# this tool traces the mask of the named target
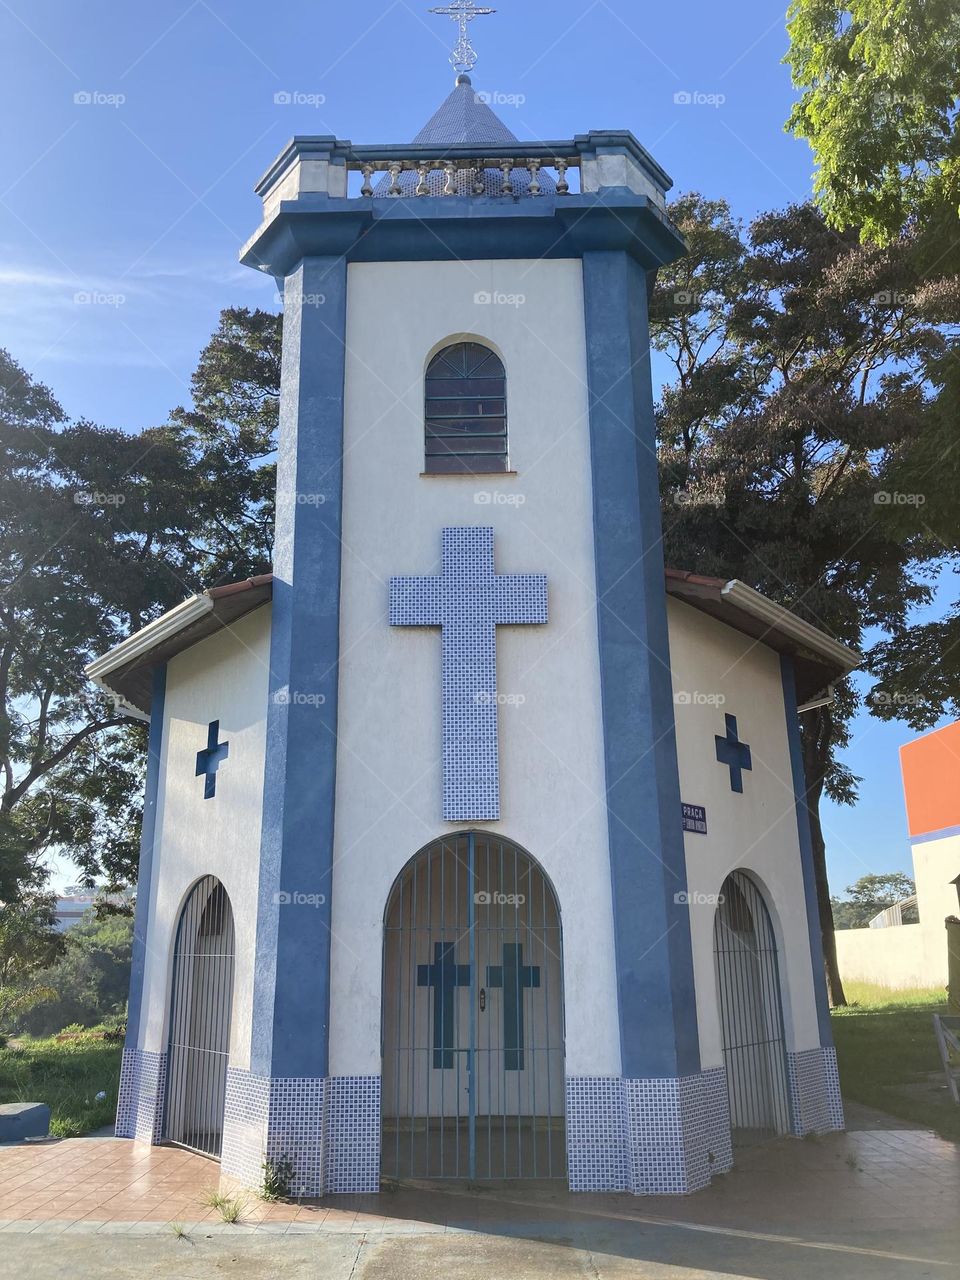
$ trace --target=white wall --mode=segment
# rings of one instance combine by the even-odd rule
[[[895,989],[942,986],[946,984],[947,950],[946,931],[941,920],[937,930],[943,956],[941,965],[932,969],[928,967],[925,932],[922,925],[916,923],[879,929],[863,928],[837,930],[835,934],[840,975],[844,982],[861,981]]]
[[[152,909],[148,934],[140,1047],[154,1051],[165,1050],[172,950],[179,914],[186,892],[199,877],[212,873],[223,882],[234,913],[236,946],[231,1065],[243,1067],[249,1064],[252,984],[255,948],[271,608],[267,605],[173,658],[168,665],[156,831],[157,843],[152,872]],[[203,800],[203,778],[195,775],[197,751],[206,748],[208,723],[220,720],[220,739],[229,741],[229,758],[220,764],[214,798]]]
[[[839,969],[843,980],[859,980],[897,989],[916,987],[944,987],[948,979],[948,944],[944,921],[948,915],[960,915],[956,886],[951,882],[960,872],[960,834],[940,839],[916,842],[912,848],[920,923],[879,929],[836,930]]]
[[[526,848],[543,866],[558,894],[564,933],[567,1073],[619,1074],[620,1064],[604,786],[581,274],[579,261],[351,264],[348,279],[340,688],[334,878],[330,1066],[333,1075],[380,1072],[382,921],[390,886],[405,862],[422,846],[457,827],[441,821],[440,631],[388,626],[388,577],[438,573],[443,526],[492,525],[497,572],[544,572],[548,575],[550,620],[545,627],[498,627],[498,686],[502,693],[523,695],[524,703],[500,707],[501,822],[483,825]],[[423,476],[423,373],[437,346],[462,336],[477,336],[496,348],[506,364],[511,464],[518,474],[478,478]],[[520,304],[474,302],[479,292],[524,295]],[[474,501],[479,493],[523,498],[522,505]]]
[[[794,1050],[817,1047],[819,1039],[792,776],[778,653],[674,598],[667,600],[682,801],[706,807],[708,835],[685,833],[686,863],[691,901],[690,912],[702,1063],[705,1068],[723,1064],[713,947],[714,906],[695,897],[717,895],[725,878],[734,868],[750,871],[764,894],[778,940],[787,1049]],[[725,736],[725,713],[736,715],[739,739],[751,747],[752,771],[743,773],[743,794],[731,791],[729,769],[716,760],[715,736]]]

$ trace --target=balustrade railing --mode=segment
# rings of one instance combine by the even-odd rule
[[[485,175],[492,170],[499,170],[502,179],[495,193],[506,197],[521,194],[535,198],[543,193],[542,172],[547,171],[553,180],[550,186],[559,195],[569,194],[568,170],[580,168],[580,157],[547,155],[531,157],[504,156],[425,157],[414,154],[409,157],[351,157],[346,160],[347,172],[361,174],[360,196],[374,196],[376,182],[384,175],[389,178],[389,186],[381,193],[391,197],[439,195],[488,194],[492,191]],[[403,173],[416,173],[416,182],[401,183]],[[460,177],[466,172],[470,189],[465,192]],[[430,182],[433,174],[440,174],[441,183]],[[517,173],[525,175],[526,180],[517,178]]]

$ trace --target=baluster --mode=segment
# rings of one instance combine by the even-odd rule
[[[513,193],[512,175],[513,165],[513,160],[504,160],[500,162],[500,168],[503,176],[502,181],[502,194],[510,197]]]
[[[527,166],[530,174],[530,182],[528,190],[528,194],[532,197],[539,196],[541,193],[538,177],[540,166],[537,160],[531,160]]]
[[[442,195],[449,196],[457,195],[456,165],[453,161],[449,160],[444,162],[444,166],[446,177]]]
[[[391,161],[388,166],[391,180],[391,184],[388,193],[391,196],[401,196],[401,188],[399,178],[402,169],[402,165],[400,161]]]
[[[371,180],[375,169],[374,163],[364,163],[361,169],[363,177],[363,183],[361,189],[361,196],[370,196],[374,193]]]
[[[428,174],[430,169],[429,162],[425,161],[420,161],[417,166],[417,170],[419,175],[419,179],[416,185],[415,192],[416,196],[425,196],[429,194]]]
[[[485,164],[483,160],[471,162],[477,166],[473,169],[474,174],[473,193],[478,196],[485,194]]]
[[[568,165],[567,160],[558,158],[554,161],[558,174],[558,180],[556,186],[557,193],[561,195],[569,193],[569,185],[565,176]]]

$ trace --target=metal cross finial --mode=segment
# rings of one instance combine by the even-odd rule
[[[473,0],[454,0],[449,6],[430,8],[429,13],[452,17],[459,24],[459,38],[449,60],[457,72],[469,72],[476,65],[477,55],[468,37],[468,24],[477,16],[489,15],[496,12],[494,8],[476,6]]]

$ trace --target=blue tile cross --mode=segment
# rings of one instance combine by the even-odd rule
[[[454,998],[455,988],[470,985],[470,965],[454,963],[456,942],[434,942],[434,963],[417,965],[417,986],[433,987],[433,1068],[438,1069],[453,1068],[455,1029]]]
[[[542,624],[547,622],[547,578],[541,574],[497,575],[494,568],[494,529],[487,527],[443,528],[441,576],[390,578],[390,625],[441,627],[442,662],[443,820],[452,822],[496,820],[500,818],[496,657],[496,626],[518,624]]]
[[[529,988],[540,988],[540,966],[524,966],[522,962],[522,944],[504,943],[503,948],[502,965],[487,967],[487,982],[490,987],[503,989],[503,1031],[504,1071],[518,1071],[524,1069],[524,1010],[523,991]]]
[[[220,763],[229,756],[229,745],[227,741],[219,742],[219,720],[210,721],[208,728],[207,747],[197,753],[195,776],[205,775],[204,792],[204,799],[213,798],[216,791],[216,776]]]
[[[749,746],[739,741],[736,716],[725,714],[726,733],[724,737],[715,734],[716,757],[719,762],[728,766],[730,771],[730,782],[731,790],[738,793],[743,793],[742,770],[752,771],[751,751]]]

